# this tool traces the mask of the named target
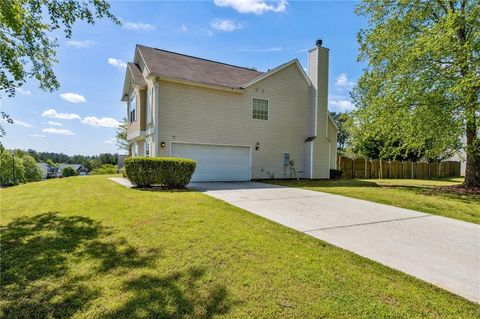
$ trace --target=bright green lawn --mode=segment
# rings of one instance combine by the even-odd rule
[[[1,190],[1,279],[0,300],[1,318],[207,318],[218,317],[241,318],[480,318],[480,306],[413,278],[264,219],[202,194],[194,192],[158,192],[129,189],[114,183],[102,176],[49,180]]]
[[[453,179],[435,180],[424,180],[390,179],[380,180],[376,179],[366,180],[342,180],[330,181],[326,180],[310,181],[306,180],[296,181],[275,181],[274,184],[295,187],[300,187],[311,190],[336,194],[391,205],[420,211],[462,220],[465,221],[480,224],[480,196],[476,195],[462,195],[437,191],[432,187],[437,186],[445,186],[463,183],[463,178],[451,178]]]

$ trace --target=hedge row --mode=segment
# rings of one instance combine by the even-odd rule
[[[196,166],[195,160],[169,157],[155,157],[151,158],[143,157],[136,157],[134,158],[129,158],[124,161],[125,172],[128,178],[131,182],[139,187],[148,187],[154,185],[161,185],[170,188],[180,188],[185,186],[189,183]]]

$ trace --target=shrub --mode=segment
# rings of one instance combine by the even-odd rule
[[[65,177],[76,176],[77,174],[76,170],[71,167],[70,167],[66,166],[68,167],[63,168],[61,172],[63,177]]]
[[[7,150],[2,150],[4,151],[0,151],[0,185],[4,185],[6,186],[13,185],[17,185],[25,181],[24,174],[24,168],[22,159],[17,156],[14,157],[11,152]]]
[[[340,178],[343,173],[341,170],[331,169],[330,170],[330,179],[340,179]]]
[[[37,164],[35,160],[32,156],[28,155],[23,155],[22,160],[24,168],[24,176],[26,181],[28,182],[41,180],[42,176],[42,171],[40,167]]]
[[[121,173],[123,177],[127,177],[126,171],[124,167],[120,169],[120,173]]]
[[[117,166],[112,164],[104,164],[99,167],[94,169],[92,172],[93,175],[101,175],[112,174],[116,174],[117,172]]]
[[[170,188],[181,188],[185,186],[189,183],[196,166],[195,160],[169,157],[157,157],[153,158],[141,157],[136,157],[134,158],[129,158],[124,160],[125,170],[129,180],[134,184],[140,187],[146,187],[154,185],[161,185]]]

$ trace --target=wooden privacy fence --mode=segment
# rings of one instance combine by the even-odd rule
[[[347,157],[339,156],[337,159],[337,169],[342,170],[342,178],[351,179],[349,178],[380,179],[400,179],[404,178],[413,179],[434,179],[448,177],[456,177],[460,176],[460,162],[456,161],[432,162],[433,163],[389,160],[380,160],[376,159],[372,160],[363,158],[353,159]]]

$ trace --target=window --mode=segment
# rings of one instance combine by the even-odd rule
[[[129,121],[130,123],[135,121],[136,119],[136,95],[134,94],[133,93],[130,99],[129,108]]]
[[[253,119],[268,120],[268,100],[263,99],[253,98]]]
[[[145,146],[144,144],[145,150],[145,155],[146,157],[150,157],[150,143],[149,141],[145,141]]]
[[[146,107],[147,111],[147,124],[151,123],[152,121],[152,109],[153,103],[152,99],[153,93],[152,95],[153,87],[149,89],[147,95]]]

